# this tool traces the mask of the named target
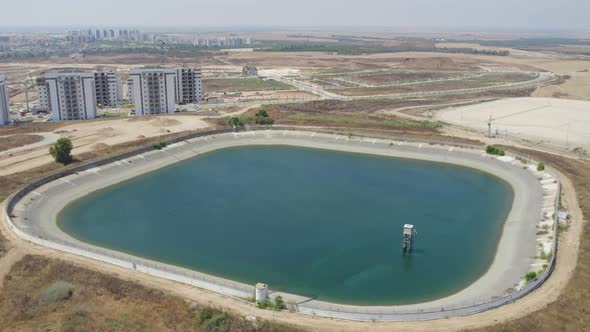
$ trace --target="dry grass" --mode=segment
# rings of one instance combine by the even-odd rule
[[[387,73],[382,73],[367,75],[356,76],[355,79],[374,84],[384,84],[417,81],[422,81],[447,78],[458,77],[462,74],[461,72],[443,71],[426,71],[419,71],[405,72],[399,71]]]
[[[36,143],[42,141],[43,137],[36,135],[15,135],[4,138],[0,139],[0,151],[3,151],[23,146]]]
[[[0,325],[3,331],[299,331],[291,326],[262,321],[252,322],[225,310],[206,306],[192,305],[180,298],[168,295],[161,291],[145,287],[139,284],[76,266],[63,261],[28,255],[14,265],[4,281],[3,290],[0,296]],[[46,290],[57,282],[73,286],[71,296],[49,302],[42,296]]]
[[[487,87],[507,83],[511,83],[525,81],[533,79],[529,75],[521,74],[507,74],[497,75],[487,75],[480,77],[468,78],[457,80],[434,82],[419,84],[403,85],[382,87],[366,88],[351,88],[332,90],[335,93],[346,96],[361,96],[380,95],[395,94],[412,93],[432,91],[447,91]]]
[[[210,92],[232,92],[247,91],[290,90],[294,89],[291,86],[271,79],[266,80],[259,78],[239,78],[237,79],[209,79],[203,80],[204,90]]]
[[[31,123],[24,123],[7,126],[0,127],[0,136],[18,134],[22,134],[42,132],[52,132],[60,128],[69,124],[70,123],[64,122],[33,122]]]
[[[590,272],[590,223],[585,223],[580,241],[580,247],[578,261],[572,277],[566,286],[565,290],[559,297],[557,301],[538,311],[526,316],[507,323],[477,330],[481,331],[588,331],[590,324],[590,288],[589,284]],[[541,152],[504,146],[502,149],[515,151],[522,155],[531,157],[555,168],[567,176],[572,181],[578,195],[578,202],[584,215],[584,219],[588,220],[590,213],[590,162],[569,159]],[[579,219],[573,222],[581,222]]]

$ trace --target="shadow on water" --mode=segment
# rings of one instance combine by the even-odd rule
[[[414,249],[410,252],[405,252],[405,254],[402,250],[401,256],[402,254],[401,261],[401,268],[405,271],[412,271],[413,269],[414,263],[418,257],[418,256],[422,256],[425,254],[425,250],[421,249]]]

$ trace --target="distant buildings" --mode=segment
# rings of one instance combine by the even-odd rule
[[[175,69],[162,68],[158,67],[147,67],[143,68],[137,68],[130,71],[129,76],[130,89],[133,100],[136,115],[144,115],[170,113],[175,112],[176,92],[176,77],[177,73]]]
[[[83,29],[79,30],[68,31],[66,38],[66,40],[75,43],[92,43],[98,41],[128,41],[143,42],[152,40],[153,36],[149,34],[146,34],[136,29]]]
[[[10,122],[9,109],[10,104],[9,103],[9,96],[7,88],[6,83],[5,77],[0,75],[0,125],[5,125],[9,123]]]
[[[242,71],[242,75],[248,77],[257,77],[258,75],[258,71],[257,67],[248,65],[247,65],[243,67]]]
[[[203,98],[202,83],[202,74],[200,68],[194,68],[182,67],[176,69],[176,102],[179,104],[192,104],[201,102]]]
[[[200,39],[199,37],[195,37],[193,44],[196,47],[203,47],[207,48],[212,47],[235,47],[248,46],[252,44],[251,38],[235,37],[226,37],[206,38]]]
[[[48,94],[48,105],[52,120],[57,121],[94,119],[96,115],[95,77],[93,72],[72,70],[52,71],[44,76]]]
[[[97,105],[97,107],[114,107],[119,105],[119,101],[122,96],[122,88],[121,83],[115,71],[113,70],[99,70],[94,73],[95,81],[95,90]]]

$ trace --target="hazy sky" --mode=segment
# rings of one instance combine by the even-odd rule
[[[353,0],[139,0],[19,0],[0,0],[0,26],[92,26],[96,25],[127,26],[313,26],[360,26],[452,28],[468,27],[550,29],[590,29],[590,0]]]

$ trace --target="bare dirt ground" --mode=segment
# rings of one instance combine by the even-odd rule
[[[35,135],[13,135],[15,136],[0,137],[0,152],[15,148],[32,144],[39,142],[43,139],[41,136]]]
[[[167,310],[177,305],[162,306],[144,301],[171,303],[158,297],[135,296],[122,298],[109,293],[108,287],[87,286],[81,281],[101,273],[120,282],[137,282],[151,294],[160,289],[168,295],[191,300],[200,304],[231,308],[231,312],[243,317],[254,316],[267,320],[294,324],[310,330],[356,331],[433,330],[441,331],[479,328],[492,331],[523,330],[554,331],[559,330],[582,331],[590,325],[588,312],[590,293],[588,278],[590,274],[590,230],[583,217],[590,215],[590,169],[589,163],[531,151],[524,151],[558,170],[572,181],[562,177],[566,202],[574,218],[570,229],[561,234],[556,269],[548,282],[532,294],[512,304],[477,315],[429,322],[399,323],[364,323],[323,319],[280,312],[261,311],[246,303],[190,287],[163,280],[25,243],[6,230],[2,220],[0,226],[5,237],[0,236],[0,276],[9,275],[3,282],[16,290],[6,298],[4,289],[0,290],[0,319],[11,319],[9,328],[31,330],[46,327],[57,329],[97,329],[118,320],[110,306],[126,313],[130,325],[120,325],[127,329],[140,329],[144,326],[132,316],[133,308],[155,326],[184,331],[182,319],[193,319],[199,315],[185,314],[179,316]],[[556,84],[538,88],[532,95],[590,100],[590,61],[552,57],[540,53],[513,51],[512,56],[504,57],[438,53],[399,53],[364,55],[343,55],[309,52],[285,53],[232,52],[191,59],[169,59],[166,64],[191,64],[232,69],[248,63],[267,69],[295,68],[304,72],[318,71],[399,68],[405,59],[412,59],[410,65],[430,63],[434,57],[453,60],[436,60],[443,65],[499,69],[546,70],[568,77]],[[167,136],[208,126],[200,117],[178,115],[166,120],[150,119],[133,123],[124,118],[70,124],[60,123],[33,124],[0,129],[0,136],[28,132],[58,132],[62,135],[72,137],[77,148],[74,153],[82,159],[104,155],[161,139],[159,135]],[[9,71],[22,78],[31,71],[34,75],[56,66],[93,67],[97,65],[112,65],[124,70],[141,64],[159,64],[159,56],[120,55],[87,57],[74,64],[70,58],[48,60],[40,63],[0,63],[0,72]],[[9,162],[0,157],[0,171],[12,175],[0,177],[0,196],[3,197],[31,179],[61,167],[49,160],[46,146],[15,157]],[[76,298],[74,302],[63,302],[44,307],[34,303],[37,295],[48,283],[67,276],[54,271],[61,269],[70,273],[77,289],[83,291],[84,297]],[[338,116],[349,111],[361,117],[361,107],[371,117],[383,110],[417,106],[422,104],[386,105],[352,104],[310,105],[290,111],[306,113],[338,112]],[[182,317],[177,325],[166,325],[160,316]],[[454,131],[458,135],[481,140],[480,135]],[[435,138],[440,136],[439,132],[414,133]],[[84,309],[78,313],[70,303],[82,304]],[[77,272],[82,268],[90,269],[93,273]],[[242,114],[246,109],[231,111],[236,115]],[[26,255],[40,255],[36,257],[18,260]],[[89,324],[71,326],[69,322]],[[26,281],[18,288],[18,279]],[[458,101],[445,99],[442,103]],[[25,311],[14,310],[17,305]],[[103,329],[117,330],[117,326]],[[68,260],[67,264],[56,260]],[[48,271],[38,269],[46,266]],[[33,261],[35,266],[27,267]]]
[[[93,151],[98,148],[139,140],[144,138],[205,128],[209,125],[199,117],[190,115],[168,115],[164,116],[107,119],[72,123],[60,123],[57,130],[53,125],[44,126],[36,125],[37,132],[42,132],[46,129],[50,131],[72,140],[74,147],[73,154],[80,154]],[[48,146],[41,146],[15,153],[11,156],[0,156],[0,175],[6,175],[19,172],[46,164],[52,161],[48,153]]]
[[[435,113],[437,118],[443,121],[487,132],[489,116],[493,117],[492,128],[498,130],[501,135],[515,136],[536,143],[556,146],[569,149],[580,148],[590,152],[590,102],[583,101],[548,98],[515,98],[500,100],[468,106],[452,108],[448,110]]]

